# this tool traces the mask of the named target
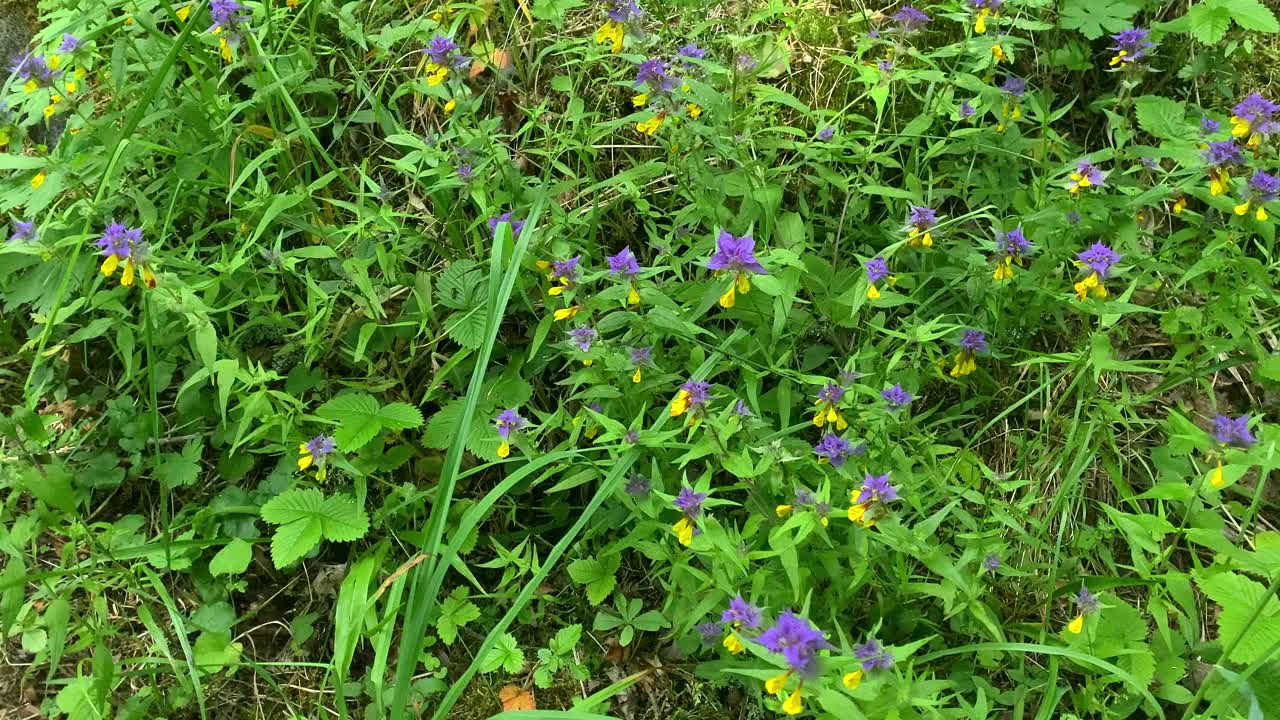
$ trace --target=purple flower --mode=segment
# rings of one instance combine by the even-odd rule
[[[1250,417],[1246,415],[1234,418],[1221,414],[1217,414],[1214,421],[1214,437],[1221,445],[1230,445],[1245,448],[1252,446],[1257,440],[1248,427]]]
[[[828,383],[816,393],[818,402],[834,404],[839,403],[842,399],[845,393],[845,389],[833,383]]]
[[[892,16],[892,20],[896,23],[900,31],[906,33],[910,33],[918,31],[922,29],[931,22],[931,18],[926,14],[918,9],[910,5],[906,5],[901,8]]]
[[[736,66],[739,72],[744,73],[749,73],[755,70],[758,64],[756,60],[751,55],[743,53],[736,56]]]
[[[883,670],[889,670],[893,666],[894,660],[892,654],[885,650],[878,641],[873,638],[863,644],[856,646],[854,652],[856,657],[862,661],[861,665],[864,671],[869,671],[874,669]]]
[[[320,434],[305,443],[304,446],[307,453],[310,454],[316,463],[320,463],[327,455],[334,451],[336,447],[334,438],[324,434]]]
[[[984,558],[982,564],[984,571],[989,572],[993,572],[999,568],[1002,564],[999,556],[994,553],[989,553]]]
[[[961,118],[970,118],[976,114],[975,108],[967,101],[962,101],[959,112]]]
[[[797,487],[794,491],[793,506],[802,507],[815,504],[817,501],[816,497],[808,489],[801,487]]]
[[[1025,94],[1026,88],[1026,81],[1019,77],[1010,75],[1005,78],[1000,88],[1004,92],[1014,97],[1020,98]]]
[[[885,58],[877,61],[877,68],[883,73],[890,73],[894,68],[894,64],[892,60],[893,59]]]
[[[735,623],[738,627],[752,629],[759,627],[761,620],[761,609],[744,600],[741,595],[737,595],[731,600],[727,609],[722,612],[721,622],[726,624]]]
[[[651,490],[651,481],[646,477],[640,474],[633,474],[629,479],[624,491],[633,496],[647,496]]]
[[[634,366],[638,367],[647,366],[651,364],[652,347],[634,347],[629,349],[630,362]]]
[[[1077,254],[1077,259],[1079,263],[1087,267],[1102,278],[1108,277],[1111,267],[1120,260],[1121,256],[1104,243],[1096,241],[1092,246]]]
[[[1140,162],[1145,169],[1152,171],[1159,169],[1159,163],[1155,158],[1147,156],[1140,157]]]
[[[210,14],[213,24],[210,28],[210,32],[221,31],[230,34],[234,34],[242,23],[246,22],[249,16],[242,5],[235,0],[213,0],[210,4]]]
[[[14,243],[28,241],[34,239],[34,222],[30,221],[12,220],[12,229],[7,242]]]
[[[58,48],[58,52],[65,54],[75,52],[79,47],[81,43],[80,39],[69,33],[63,33],[62,41]]]
[[[686,403],[692,409],[699,408],[704,405],[709,399],[709,394],[710,384],[703,381],[691,381],[684,383],[681,387],[681,391],[687,394]]]
[[[767,270],[758,262],[754,254],[755,241],[751,235],[736,237],[722,229],[717,238],[717,246],[716,250],[707,263],[707,267],[712,270],[740,273],[768,274]]]
[[[1200,120],[1200,127],[1202,135],[1211,135],[1217,133],[1220,129],[1220,122],[1206,116],[1202,116]]]
[[[552,280],[557,280],[567,284],[577,281],[578,275],[578,266],[582,257],[579,255],[565,260],[556,260],[551,263],[551,271],[550,275]]]
[[[741,418],[754,417],[754,414],[746,403],[740,399],[736,399],[733,409],[733,414]]]
[[[1080,188],[1099,187],[1105,183],[1105,174],[1099,169],[1087,160],[1082,160],[1078,162],[1076,170],[1069,175],[1071,182],[1068,188],[1072,194],[1077,193]]]
[[[703,59],[706,54],[706,50],[700,47],[695,43],[691,42],[677,49],[677,57],[684,59]]]
[[[643,17],[643,12],[634,0],[614,0],[612,6],[607,12],[607,17],[612,21],[624,24]]]
[[[864,265],[868,282],[872,284],[876,283],[888,276],[890,271],[885,260],[881,257],[875,257],[868,261]]]
[[[1231,122],[1233,126],[1232,134],[1238,136],[1252,135],[1248,143],[1251,147],[1257,145],[1256,136],[1270,134],[1280,128],[1280,124],[1273,120],[1273,116],[1280,110],[1280,106],[1258,93],[1252,93],[1234,107]]]
[[[816,654],[819,650],[832,648],[821,631],[814,627],[806,620],[797,616],[789,610],[784,610],[778,617],[774,625],[763,632],[756,640],[770,652],[782,654],[784,659],[793,671],[806,675],[811,674],[815,667]]]
[[[24,82],[33,81],[42,86],[51,86],[58,73],[49,67],[44,55],[30,55],[17,57],[10,65],[10,69],[16,78]]]
[[[606,258],[609,266],[609,273],[612,275],[621,275],[627,277],[632,277],[638,274],[641,269],[636,258],[629,247],[625,247],[614,256],[609,256]]]
[[[669,64],[659,58],[651,58],[640,63],[637,70],[637,75],[634,84],[635,89],[647,88],[649,92],[669,93],[676,88],[677,80],[669,74]]]
[[[864,376],[863,373],[850,369],[841,370],[838,376],[838,379],[842,386],[847,388],[852,386],[858,379]]]
[[[1021,257],[1029,253],[1031,249],[1031,243],[1025,236],[1021,224],[1014,229],[1007,232],[996,232],[996,244],[998,252],[1007,256]]]
[[[1079,592],[1075,595],[1073,599],[1077,606],[1080,614],[1088,614],[1096,612],[1099,608],[1099,603],[1097,597],[1087,589],[1087,587],[1082,586]]]
[[[1113,66],[1120,65],[1125,66],[1145,58],[1156,45],[1149,38],[1149,30],[1140,28],[1131,28],[1110,36],[1115,43],[1110,49],[1116,52],[1109,65]]]
[[[465,182],[471,182],[474,178],[474,170],[472,165],[468,163],[463,164],[458,166],[456,170],[459,179]]]
[[[513,219],[513,212],[507,212],[495,217],[488,218],[488,226],[492,234],[496,238],[499,224],[506,223],[510,225],[513,238],[518,238],[525,224],[524,220],[520,219]]]
[[[881,475],[874,475],[867,473],[864,477],[864,482],[855,503],[864,504],[875,502],[882,503],[898,500],[897,490],[889,483],[889,477],[888,473]]]
[[[912,400],[912,395],[899,384],[896,384],[891,387],[881,391],[881,396],[889,404],[891,409],[897,409],[907,406]]]
[[[636,430],[630,430],[624,435],[623,440],[625,443],[635,445],[639,440],[639,432]]]
[[[988,345],[984,332],[976,329],[965,329],[959,342],[959,346],[964,350],[974,353],[984,353],[988,351]]]
[[[695,492],[691,488],[685,485],[674,500],[673,505],[680,510],[690,519],[695,519],[701,514],[702,508],[701,509],[702,502],[706,500],[708,494]]]
[[[128,228],[122,223],[113,222],[109,225],[101,238],[94,243],[100,250],[100,255],[104,257],[113,256],[122,261],[130,258],[136,246],[141,242],[142,234],[141,228]]]
[[[723,633],[723,627],[720,623],[709,621],[697,625],[695,629],[699,633],[702,643],[709,646],[716,644]]]
[[[423,51],[429,58],[432,63],[442,66],[446,66],[451,64],[452,56],[460,50],[459,46],[449,37],[439,34],[435,34],[432,38],[428,45]]]
[[[829,141],[834,137],[835,131],[833,127],[829,126],[824,126],[816,135],[817,139],[824,141]]]
[[[571,329],[568,333],[572,341],[580,351],[585,352],[589,351],[593,342],[598,336],[597,330],[589,326],[583,325]]]
[[[833,434],[826,434],[814,447],[815,453],[834,467],[841,467],[849,455],[853,454],[851,444],[843,438]]]
[[[1258,169],[1250,178],[1248,184],[1254,200],[1261,202],[1271,202],[1280,197],[1280,178]]]
[[[1207,165],[1216,168],[1242,164],[1244,160],[1241,148],[1232,140],[1210,141],[1202,154]]]
[[[908,224],[913,227],[922,232],[930,229],[938,223],[937,211],[927,206],[922,206],[910,205]]]
[[[1002,0],[969,0],[970,6],[974,9],[988,9],[992,11],[998,10],[1002,4]]]
[[[509,440],[510,434],[514,431],[522,431],[528,424],[527,420],[520,416],[515,408],[508,408],[500,413],[495,420],[496,429],[498,434],[504,441]]]

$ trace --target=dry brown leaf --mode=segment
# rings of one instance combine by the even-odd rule
[[[513,685],[506,685],[499,690],[499,697],[504,711],[527,710],[537,710],[535,699],[531,689],[523,689]]]
[[[469,70],[469,79],[473,79],[483,72],[487,66],[485,63],[478,59],[474,59]]]
[[[509,70],[512,66],[512,61],[510,52],[504,48],[494,49],[492,56],[493,64],[502,70]]]

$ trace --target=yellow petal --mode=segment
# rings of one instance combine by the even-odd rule
[[[132,260],[125,260],[124,268],[121,279],[121,285],[125,287],[132,287],[134,280],[135,270],[135,266]]]
[[[640,368],[637,368],[632,376],[632,382],[637,383],[641,382],[642,376],[642,372]]]
[[[1249,134],[1251,128],[1249,122],[1237,116],[1233,116],[1229,119],[1233,126],[1232,131],[1232,136],[1241,137]]]
[[[863,670],[856,670],[843,676],[842,681],[847,688],[851,690],[856,690],[860,684],[863,677]]]
[[[820,428],[824,425],[826,421],[825,412],[820,409],[814,416],[812,421],[815,426]]]
[[[1259,205],[1256,211],[1255,216],[1258,221],[1264,221],[1268,219],[1268,215],[1262,205]]]
[[[689,396],[687,391],[681,390],[677,395],[673,401],[670,410],[670,417],[676,417],[681,415],[688,409],[688,400]]]
[[[508,441],[503,441],[497,450],[497,456],[500,458],[507,458],[510,454],[510,445]]]
[[[640,93],[632,97],[633,107],[640,108],[646,106],[648,101],[648,93]]]
[[[689,546],[692,542],[694,526],[692,521],[687,517],[683,517],[673,526],[673,530],[677,537],[678,542],[683,546]]]
[[[75,93],[78,88],[78,84],[74,81],[69,81],[65,83],[65,88],[68,93]]]
[[[188,18],[193,8],[189,5],[181,8],[176,11],[176,15],[179,21],[185,22]]]
[[[1211,485],[1216,488],[1220,488],[1224,486],[1226,482],[1223,465],[1220,460],[1211,475],[1210,478]]]
[[[724,639],[723,646],[733,654],[738,654],[744,651],[744,646],[737,634],[731,631]]]
[[[565,288],[563,285],[553,287],[548,290],[548,294],[552,296],[558,296],[562,294]]]
[[[579,306],[575,305],[568,307],[559,309],[554,312],[553,319],[556,321],[571,319],[576,315],[579,309]]]
[[[687,112],[690,118],[695,119],[699,118],[703,111],[702,107],[694,103],[689,103],[687,106]]]
[[[1082,632],[1084,620],[1084,614],[1079,614],[1067,626],[1068,631],[1074,634],[1079,634]]]
[[[751,288],[749,276],[747,273],[738,273],[736,279],[736,285],[737,291],[741,294],[745,294],[749,293]]]
[[[457,104],[456,99],[452,98],[445,104],[443,109],[446,114],[453,112]]]
[[[314,461],[314,457],[310,453],[306,453],[299,458],[297,462],[299,470],[304,470],[311,466]]]
[[[880,291],[873,284],[868,286],[866,293],[866,297],[871,300],[878,299],[881,295]]]
[[[766,692],[770,694],[778,694],[785,686],[791,673],[787,672],[768,679],[765,685]]]
[[[732,308],[735,304],[735,294],[736,292],[734,284],[730,286],[726,292],[719,297],[719,305],[725,308]]]
[[[781,709],[788,715],[795,715],[800,713],[803,709],[801,693],[801,688],[797,687],[784,702]]]
[[[985,34],[986,30],[985,19],[985,10],[979,14],[975,23],[974,30],[976,34]]]
[[[638,291],[636,287],[632,286],[628,295],[627,300],[628,304],[632,306],[638,305],[640,302],[640,297]]]
[[[842,414],[837,413],[836,418],[836,425],[837,431],[843,431],[848,428],[848,424],[846,420]]]
[[[104,260],[100,269],[102,274],[106,277],[112,276],[119,265],[119,257],[115,255],[109,255]]]
[[[1245,215],[1248,211],[1251,204],[1247,201],[1234,207],[1234,214],[1241,216]]]
[[[23,86],[24,91],[28,93],[33,92],[39,88],[39,85],[35,79],[29,79]]]
[[[30,182],[32,189],[39,189],[44,183],[47,176],[44,171],[41,171],[35,175]]]
[[[776,507],[775,510],[776,513],[779,518],[785,517],[792,512],[793,506],[785,504],[781,504]]]
[[[931,248],[933,244],[933,240],[930,233],[926,232],[923,236],[922,241],[922,245],[927,248]]]
[[[848,519],[853,522],[862,523],[866,510],[866,506],[861,504],[857,504],[851,506],[848,510]]]
[[[56,105],[51,104],[44,107],[43,114],[46,119],[51,118],[55,114],[57,110]]]

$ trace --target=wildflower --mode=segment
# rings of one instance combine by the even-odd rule
[[[835,131],[833,127],[829,126],[826,126],[819,130],[816,136],[818,140],[825,141],[829,141],[834,137]]]
[[[1148,29],[1136,28],[1127,29],[1111,36],[1115,44],[1109,48],[1117,52],[1108,63],[1113,67],[1118,66],[1127,67],[1145,58],[1151,49],[1157,45],[1149,40],[1150,33]]]
[[[1073,634],[1078,634],[1082,632],[1085,615],[1097,612],[1099,608],[1099,603],[1096,597],[1086,587],[1082,586],[1079,592],[1072,598],[1077,606],[1078,613],[1076,617],[1068,624],[1067,629]]]
[[[701,504],[706,498],[708,494],[694,492],[690,487],[684,486],[673,502],[674,507],[682,511],[684,516],[672,527],[679,543],[684,546],[689,546],[694,536],[701,533],[695,524],[702,511]]]
[[[796,674],[801,676],[800,682],[782,704],[783,711],[792,716],[802,711],[802,690],[805,678],[815,673],[817,652],[824,649],[833,649],[821,631],[814,627],[806,620],[784,609],[773,626],[763,632],[756,640],[770,652],[781,654],[789,667],[787,671],[766,681],[765,688],[771,694],[777,694],[783,691],[791,675]]]
[[[887,277],[889,284],[893,284],[895,278],[891,276],[886,261],[881,257],[878,256],[868,261],[864,264],[868,284],[868,288],[866,292],[866,297],[873,300],[880,297],[881,293],[876,284]]]
[[[913,399],[912,395],[899,384],[896,384],[882,391],[881,396],[887,402],[892,410],[896,410],[904,407],[910,403]]]
[[[890,74],[894,69],[894,61],[890,58],[884,58],[877,61],[876,66],[879,71],[884,74]]]
[[[81,42],[79,38],[69,33],[63,33],[62,41],[58,48],[58,52],[62,54],[67,54],[74,53],[80,46]]]
[[[923,29],[927,25],[931,22],[931,18],[924,12],[910,5],[905,5],[892,15],[892,20],[896,23],[900,32],[907,33],[913,33]]]
[[[209,29],[210,33],[219,37],[219,49],[224,61],[230,63],[232,59],[232,50],[238,47],[244,27],[250,16],[243,6],[236,0],[213,0],[210,4],[210,15],[213,22]]]
[[[325,467],[325,460],[328,454],[335,450],[335,442],[333,437],[321,433],[308,441],[299,445],[300,456],[297,462],[299,471],[305,470],[314,464],[319,466],[319,476],[323,478]]]
[[[708,268],[715,271],[732,273],[734,278],[728,289],[719,299],[719,304],[725,308],[732,308],[735,303],[735,293],[747,294],[750,290],[749,274],[767,274],[768,272],[757,260],[754,253],[755,240],[749,235],[736,237],[722,229],[718,235],[716,252],[712,255],[707,264]]]
[[[1022,116],[1020,105],[1020,100],[1026,93],[1026,81],[1019,77],[1011,75],[1005,78],[1000,88],[1004,95],[996,131],[1003,133],[1009,122],[1019,120]]]
[[[1106,244],[1096,241],[1092,246],[1077,254],[1076,264],[1092,272],[1074,286],[1078,300],[1083,300],[1090,294],[1097,298],[1106,298],[1108,293],[1102,281],[1107,278],[1112,266],[1119,261],[1120,256]]]
[[[686,70],[693,68],[694,64],[688,61],[693,60],[700,60],[704,58],[706,54],[706,50],[700,47],[695,43],[691,42],[677,49],[677,58],[681,60],[683,65]]]
[[[1232,125],[1232,135],[1236,137],[1248,137],[1247,146],[1251,148],[1258,146],[1262,138],[1280,129],[1280,124],[1272,117],[1280,110],[1280,106],[1258,93],[1252,93],[1234,107],[1230,121]]]
[[[959,342],[960,350],[956,355],[954,368],[949,372],[951,376],[957,378],[970,374],[976,370],[976,363],[975,358],[977,353],[985,353],[989,350],[984,332],[974,329],[965,329]]]
[[[1216,196],[1224,194],[1230,189],[1230,168],[1244,163],[1242,149],[1232,140],[1210,141],[1205,148],[1203,155],[1205,162],[1209,166],[1210,186],[1211,195]]]
[[[14,243],[32,240],[34,236],[34,222],[18,220],[12,220],[12,228],[7,242]]]
[[[983,558],[982,566],[985,572],[994,573],[1002,564],[999,556],[994,553],[989,553]]]
[[[747,418],[754,417],[754,414],[746,403],[746,402],[738,398],[735,402],[732,410],[733,414],[739,418]]]
[[[459,179],[468,183],[474,179],[474,167],[469,163],[464,163],[457,167],[456,172]]]
[[[907,228],[909,229],[908,240],[911,247],[921,247],[930,248],[933,244],[931,231],[938,221],[937,211],[927,206],[921,206],[911,205],[909,213]]]
[[[636,126],[636,130],[642,134],[651,136],[655,134],[665,120],[666,113],[660,112],[651,118],[643,121],[637,122]]]
[[[829,433],[821,438],[814,448],[815,453],[820,456],[819,463],[830,463],[832,467],[840,468],[853,453],[853,449],[849,441],[834,434]]]
[[[149,249],[143,241],[141,228],[127,228],[124,224],[112,222],[108,227],[101,238],[93,243],[100,248],[100,254],[105,258],[100,269],[104,277],[111,277],[123,261],[124,268],[121,278],[121,286],[131,287],[134,281],[135,273],[140,268],[144,284],[147,288],[154,288],[156,283],[148,262]]]
[[[814,504],[814,512],[823,527],[828,527],[829,523],[829,518],[831,507],[829,503],[825,502],[818,502]]]
[[[730,631],[724,636],[723,645],[733,654],[739,654],[745,649],[739,633],[742,629],[755,629],[759,627],[761,620],[760,608],[754,606],[743,599],[740,594],[731,600],[728,608],[722,612],[721,623]]]
[[[1250,431],[1248,427],[1250,417],[1245,415],[1234,418],[1219,413],[1215,416],[1214,427],[1214,436],[1216,441],[1223,446],[1233,446],[1247,448],[1258,442],[1256,438]]]
[[[634,86],[637,90],[644,89],[649,93],[655,93],[666,94],[672,92],[677,86],[677,80],[670,72],[670,64],[659,58],[651,58],[641,62],[638,66]]]
[[[1211,135],[1220,131],[1220,123],[1217,121],[1206,116],[1202,116],[1200,120],[1200,127],[1202,135]]]
[[[640,435],[637,430],[630,430],[624,435],[623,439],[624,443],[633,445],[639,442]]]
[[[1026,87],[1026,81],[1019,77],[1010,75],[1005,78],[1000,88],[1005,93],[1016,98],[1020,98],[1025,95]]]
[[[634,347],[629,350],[630,362],[635,369],[632,378],[633,383],[639,383],[642,378],[642,369],[647,366],[651,365],[652,347]]]
[[[548,278],[554,286],[548,290],[548,294],[555,296],[562,294],[565,289],[572,286],[578,280],[578,266],[582,257],[579,255],[565,260],[539,261],[535,264],[541,269],[548,270]],[[513,224],[513,235],[516,230]],[[524,222],[519,221],[522,227]]]
[[[739,72],[744,73],[751,73],[757,68],[758,64],[756,60],[750,54],[742,53],[735,58],[735,65]]]
[[[1268,219],[1268,215],[1264,207],[1265,203],[1275,201],[1280,195],[1280,177],[1272,175],[1261,170],[1257,170],[1249,179],[1248,186],[1250,196],[1242,203],[1234,207],[1235,215],[1245,215],[1249,210],[1252,204],[1256,204],[1256,211],[1255,216],[1258,221],[1264,221]]]
[[[573,342],[580,351],[585,353],[590,351],[593,342],[598,337],[598,333],[594,328],[584,325],[571,329],[568,334]]]
[[[1174,215],[1180,215],[1187,205],[1187,198],[1183,195],[1179,195],[1175,201],[1171,209]]]
[[[595,43],[600,44],[609,43],[613,54],[621,53],[625,35],[628,24],[642,17],[643,13],[634,0],[613,0],[612,6],[607,12],[607,19],[601,27],[595,32]]]
[[[1077,195],[1081,188],[1102,186],[1105,181],[1105,174],[1091,163],[1086,160],[1082,160],[1078,162],[1076,170],[1069,175],[1071,183],[1067,188],[1072,195]]]
[[[813,424],[820,428],[827,422],[835,424],[837,431],[843,431],[848,427],[848,423],[838,408],[838,404],[842,401],[845,392],[844,388],[833,383],[827,383],[817,394],[816,404],[819,408],[813,418]]]
[[[501,223],[506,223],[510,225],[512,235],[513,239],[518,238],[524,226],[525,221],[521,219],[513,219],[513,212],[507,212],[494,217],[489,218],[487,223],[492,235],[496,238],[498,227]]]
[[[528,424],[527,420],[520,416],[515,408],[508,408],[500,413],[495,420],[496,430],[502,441],[497,451],[497,457],[506,458],[510,453],[510,437],[512,432],[522,431]]]
[[[638,305],[640,301],[638,290],[635,283],[635,278],[641,269],[636,258],[629,247],[624,247],[620,252],[613,256],[608,256],[609,274],[619,276],[628,281],[630,288],[627,298],[627,304],[633,306]]]
[[[891,668],[894,662],[893,656],[875,639],[871,638],[864,643],[855,647],[854,654],[861,662],[863,671],[878,670],[887,670]]]
[[[25,92],[30,93],[42,87],[51,87],[54,83],[59,74],[54,66],[57,62],[51,62],[43,55],[28,55],[17,58],[10,66],[10,70],[16,79],[23,81],[23,88]]]
[[[1140,158],[1140,162],[1144,168],[1150,171],[1155,171],[1160,168],[1160,164],[1155,158],[1148,156],[1144,156]]]
[[[851,369],[844,369],[839,372],[838,379],[842,386],[842,387],[849,388],[859,379],[865,374]]]
[[[996,232],[996,248],[1001,257],[997,258],[997,266],[992,278],[998,281],[1011,279],[1013,275],[1012,267],[1015,262],[1021,267],[1022,259],[1031,251],[1031,243],[1025,236],[1021,224],[1009,232]]]
[[[976,109],[967,101],[962,101],[959,112],[961,118],[965,119],[973,117],[976,113]]]
[[[633,474],[629,479],[624,491],[633,496],[647,496],[651,490],[651,481],[646,477],[640,474]]]
[[[989,17],[994,17],[1002,4],[1002,0],[969,0],[969,5],[975,10],[976,14],[974,29],[975,34],[984,34],[986,31],[986,19]]]
[[[1007,54],[1005,53],[1001,44],[996,43],[991,46],[991,52],[994,62],[998,64],[998,63],[1006,61],[1008,58]]]
[[[471,63],[471,57],[461,53],[460,47],[449,37],[439,34],[435,34],[426,48],[422,50],[425,57],[425,64],[421,67],[427,76],[428,86],[436,86],[444,82],[451,71],[462,69]]]
[[[688,411],[691,415],[690,420],[691,424],[696,414],[702,410],[709,399],[710,384],[705,382],[691,380],[682,385],[670,408],[670,417],[677,417]]]

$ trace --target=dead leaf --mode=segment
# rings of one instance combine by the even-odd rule
[[[502,70],[510,70],[512,67],[512,61],[510,52],[504,48],[494,49],[492,56],[493,64]]]
[[[474,59],[469,70],[469,79],[473,79],[483,72],[487,67],[485,63],[478,59]]]
[[[514,685],[507,685],[500,689],[499,696],[504,711],[527,710],[537,710],[535,699],[531,689],[522,689]]]

